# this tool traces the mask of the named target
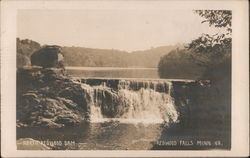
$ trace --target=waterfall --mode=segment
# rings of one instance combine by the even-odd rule
[[[81,85],[84,91],[84,96],[83,96],[86,101],[89,112],[90,121],[95,122],[100,122],[110,120],[117,120],[123,122],[133,122],[156,123],[160,123],[164,121],[168,123],[172,122],[176,122],[178,119],[178,114],[175,108],[174,100],[171,96],[171,82],[167,81],[159,80],[133,80],[129,79],[125,80],[124,79],[116,80],[106,80],[92,79],[90,80],[82,80]]]

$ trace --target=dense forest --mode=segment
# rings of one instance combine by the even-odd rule
[[[141,51],[136,51],[129,53],[129,52],[111,49],[99,49],[80,47],[62,47],[62,52],[64,56],[64,66],[75,66],[98,67],[139,67],[152,68],[156,68],[159,62],[161,56],[168,54],[171,50],[184,47],[179,44],[178,45],[168,46],[163,46]],[[31,64],[29,59],[32,53],[41,48],[42,46],[38,43],[34,41],[26,39],[25,40],[21,40],[17,37],[17,67],[28,66]]]
[[[175,49],[177,50],[173,50],[169,53],[161,57],[160,61],[158,65],[158,71],[161,78],[165,78],[192,79],[197,79],[201,78],[202,74],[204,73],[205,69],[204,67],[200,66],[194,62],[192,57],[187,49]]]

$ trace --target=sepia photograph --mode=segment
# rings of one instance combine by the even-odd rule
[[[228,152],[232,150],[233,133],[232,126],[234,103],[232,87],[233,73],[233,42],[238,40],[234,35],[238,27],[233,25],[233,19],[238,13],[234,12],[234,8],[195,7],[182,5],[181,1],[149,1],[99,1],[80,3],[82,7],[76,7],[58,8],[45,1],[38,7],[24,7],[16,10],[15,29],[13,60],[14,88],[15,102],[13,114],[15,121],[15,150],[20,151],[39,151],[43,150],[72,151],[179,151],[223,151]]]
[[[17,149],[32,149],[39,146],[43,149],[61,150],[65,149],[88,150],[139,150],[196,149],[230,149],[231,89],[231,70],[232,12],[228,10],[163,10],[76,10],[22,10],[18,12],[17,35],[17,106]]]

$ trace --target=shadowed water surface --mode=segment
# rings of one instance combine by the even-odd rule
[[[24,138],[31,138],[40,141],[47,141],[51,142],[56,141],[61,141],[74,142],[74,148],[61,145],[54,148],[56,150],[64,150],[68,149],[77,150],[181,150],[195,150],[218,149],[230,149],[230,134],[226,131],[213,130],[205,129],[207,130],[184,129],[178,125],[173,125],[170,127],[164,127],[163,124],[145,124],[139,123],[135,124],[129,123],[121,123],[117,121],[108,121],[110,122],[94,123],[83,123],[78,127],[54,129],[52,128],[29,127],[17,128],[17,139]]]
[[[159,124],[136,124],[120,123],[113,121],[110,122],[96,123],[85,123],[78,127],[56,129],[48,128],[18,128],[17,139],[22,138],[32,138],[36,140],[43,141],[73,141],[78,144],[76,149],[85,150],[135,150],[139,149],[141,150],[152,149],[154,141],[156,141],[160,136],[162,129]]]

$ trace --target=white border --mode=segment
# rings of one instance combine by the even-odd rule
[[[204,156],[208,157],[213,156],[249,156],[249,106],[248,98],[249,96],[249,73],[248,69],[249,49],[248,37],[249,33],[248,26],[248,0],[230,0],[226,1],[221,0],[205,1],[190,0],[186,1],[170,1],[158,0],[154,1],[150,0],[120,0],[116,1],[112,0],[104,0],[100,1],[94,0],[76,1],[78,0],[64,1],[55,0],[53,1],[17,1],[13,0],[5,1],[1,1],[1,96],[1,147],[2,151],[1,156],[6,157],[39,157],[43,156],[58,157],[80,157],[84,156],[91,157],[95,157],[99,156],[104,157],[141,157],[152,157],[167,156],[172,157],[179,156]],[[191,9],[228,9],[233,11],[233,42],[232,93],[232,147],[231,151],[217,150],[195,151],[183,151],[185,150],[173,151],[169,150],[165,151],[94,151],[21,151],[16,150],[16,107],[15,103],[16,92],[15,94],[16,86],[16,17],[18,9],[109,9],[136,8],[139,6],[142,8],[147,8],[152,9],[165,7],[175,9],[184,8]]]

